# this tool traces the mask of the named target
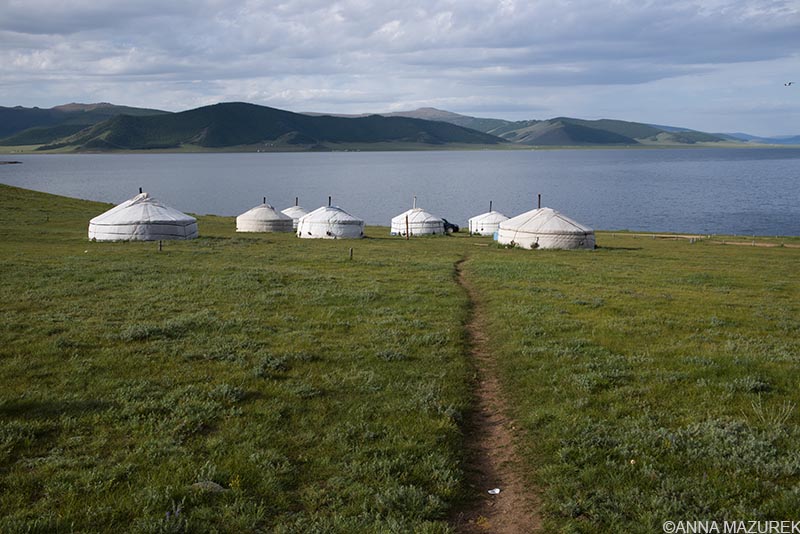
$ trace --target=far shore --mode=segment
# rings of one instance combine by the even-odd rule
[[[494,145],[472,144],[455,144],[435,145],[412,143],[379,142],[373,143],[329,144],[314,147],[294,146],[243,145],[226,147],[203,147],[195,145],[185,145],[175,148],[105,150],[101,151],[75,150],[69,146],[50,150],[38,150],[43,145],[7,146],[0,146],[0,154],[30,155],[35,154],[186,154],[200,153],[204,154],[215,153],[298,153],[333,152],[388,152],[411,151],[501,151],[585,150],[637,150],[672,149],[799,149],[800,145],[789,145],[730,143],[660,144],[616,145],[560,145],[556,146],[544,145],[522,145],[507,143]]]

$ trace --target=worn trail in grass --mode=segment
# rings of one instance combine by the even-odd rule
[[[485,330],[485,311],[479,295],[465,273],[463,265],[467,258],[463,257],[455,264],[457,280],[469,298],[469,314],[466,328],[471,356],[475,367],[474,400],[473,409],[465,425],[465,444],[467,479],[471,498],[467,504],[468,508],[457,513],[454,524],[458,532],[467,533],[485,532],[522,534],[539,530],[539,515],[535,512],[536,498],[521,476],[521,466],[514,447],[515,423],[507,416],[507,408],[497,376],[495,363],[487,347],[487,334]],[[489,494],[488,489],[500,488],[500,494]]]

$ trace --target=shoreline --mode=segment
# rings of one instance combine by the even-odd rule
[[[692,242],[699,242],[704,241],[715,244],[724,245],[751,246],[770,248],[800,248],[800,235],[763,234],[705,233],[681,231],[610,229],[600,229],[595,228],[594,232],[610,239],[629,237],[635,239],[668,240],[680,240]],[[76,197],[21,187],[0,181],[0,189],[9,188],[40,193],[72,200],[76,200],[101,204],[111,207],[113,203],[84,198]],[[373,237],[367,239],[395,239],[390,233],[390,225],[365,223],[365,227],[377,230],[385,230],[385,236]],[[236,214],[230,215],[210,213],[198,213],[187,210],[186,213],[198,218],[226,218],[235,220]],[[456,234],[471,237],[465,229]],[[438,239],[442,237],[418,237],[415,239]],[[797,243],[785,243],[786,240],[797,240]]]
[[[349,152],[420,152],[531,151],[584,150],[655,150],[684,149],[689,150],[712,149],[770,149],[783,150],[800,149],[800,145],[785,145],[721,143],[671,144],[609,145],[519,145],[510,144],[496,145],[467,145],[463,144],[433,145],[378,143],[372,145],[368,144],[359,144],[335,146],[326,146],[319,148],[291,147],[268,147],[249,145],[240,145],[228,147],[213,147],[186,146],[178,148],[146,149],[94,150],[69,150],[61,148],[50,150],[37,150],[42,145],[0,146],[0,154],[9,155],[66,155],[163,154],[223,154],[324,153]]]

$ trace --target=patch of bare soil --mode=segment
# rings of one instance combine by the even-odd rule
[[[515,423],[507,416],[507,410],[498,381],[495,362],[487,348],[487,338],[485,330],[485,312],[478,294],[463,273],[463,259],[456,264],[457,280],[466,292],[470,300],[471,312],[467,325],[471,354],[476,371],[474,408],[465,426],[466,467],[468,484],[473,498],[452,519],[452,523],[457,532],[468,534],[477,533],[522,534],[539,531],[541,524],[537,511],[538,501],[535,492],[528,488],[520,474],[519,461],[514,448]],[[500,490],[496,495],[487,492],[496,488]]]

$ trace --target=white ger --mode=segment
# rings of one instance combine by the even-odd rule
[[[196,219],[162,203],[140,189],[140,194],[91,219],[89,223],[88,235],[89,239],[99,241],[124,241],[137,240],[150,241],[180,239],[192,239],[198,237],[198,229]]]
[[[489,202],[489,212],[484,213],[473,217],[468,220],[469,228],[469,233],[473,235],[492,236],[499,228],[500,223],[510,219],[502,213],[492,210],[492,201]]]
[[[296,196],[294,205],[282,210],[282,213],[292,218],[293,222],[292,230],[296,230],[299,219],[308,213],[304,208],[298,205],[299,200]]]
[[[422,209],[416,207],[416,195],[413,201],[413,207],[391,219],[391,226],[390,235],[397,235],[406,236],[407,232],[410,236],[429,235],[443,235],[445,232],[444,225],[444,221],[440,218]]]
[[[278,211],[274,207],[267,203],[265,197],[263,203],[255,207],[240,215],[236,219],[236,232],[292,232],[294,224],[292,217]]]
[[[328,206],[323,206],[307,214],[299,219],[297,227],[297,236],[301,238],[333,239],[356,238],[364,238],[364,221],[353,216],[337,206],[331,206],[331,198],[329,197]]]
[[[595,249],[595,239],[594,230],[581,224],[550,208],[545,207],[526,212],[500,223],[498,231],[498,243],[529,249]]]

